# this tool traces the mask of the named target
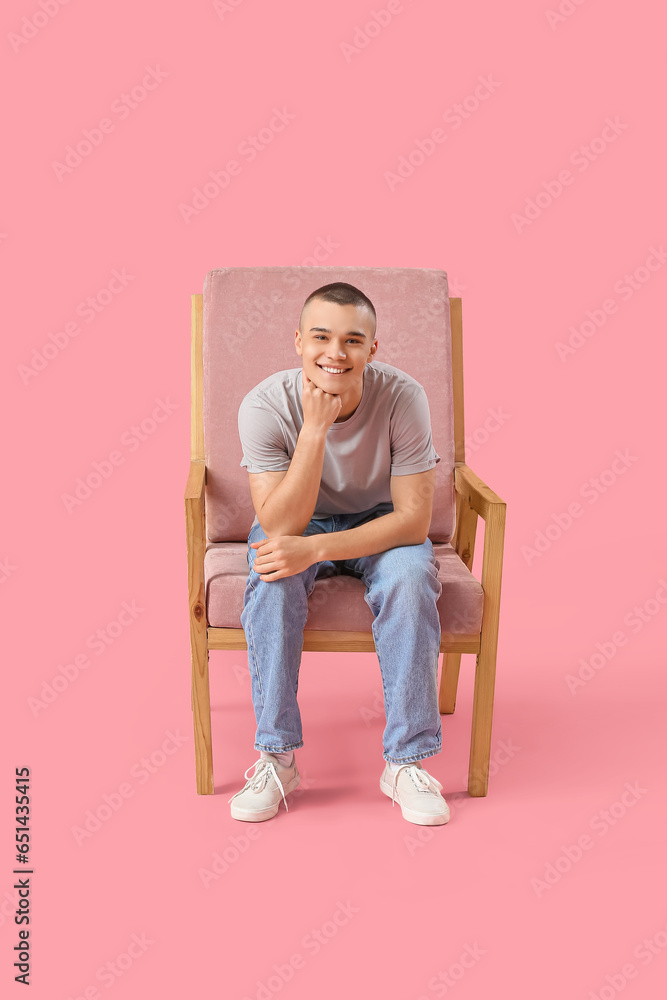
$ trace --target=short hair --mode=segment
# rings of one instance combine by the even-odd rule
[[[354,286],[348,283],[339,281],[322,286],[311,293],[304,302],[299,319],[299,331],[301,328],[305,309],[312,300],[317,299],[342,305],[353,305],[357,307],[365,307],[373,317],[374,333],[377,328],[377,318],[375,309],[372,302],[364,293]]]

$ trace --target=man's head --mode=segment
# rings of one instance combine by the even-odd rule
[[[371,361],[377,349],[375,308],[369,298],[360,290],[345,282],[335,282],[317,289],[308,296],[302,309],[298,328],[295,333],[296,352],[303,357],[303,371],[313,382],[325,391],[342,395],[344,406],[360,398],[363,387],[363,375],[366,364]],[[327,372],[326,368],[342,369],[339,374]]]

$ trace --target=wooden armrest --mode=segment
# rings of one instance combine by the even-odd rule
[[[206,468],[205,463],[199,460],[193,460],[190,464],[190,468],[185,490],[184,500],[203,499],[206,476]]]
[[[480,479],[466,463],[455,463],[455,489],[467,502],[474,511],[487,522],[495,504],[506,508],[506,503]]]
[[[205,490],[206,469],[204,461],[192,459],[185,491],[185,509],[187,556],[190,602],[191,613],[195,621],[200,622],[205,619],[204,568],[204,558],[206,549],[205,526]]]
[[[506,503],[494,492],[464,463],[456,463],[455,468],[455,490],[461,496],[460,512],[455,537],[455,548],[467,567],[472,571],[477,515],[481,516],[485,522],[481,584],[485,594],[485,616],[489,616],[495,623],[492,630],[497,632],[498,612],[500,597],[506,513]]]

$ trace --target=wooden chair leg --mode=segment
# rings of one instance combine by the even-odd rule
[[[477,488],[475,499],[485,517],[485,535],[481,584],[484,591],[484,604],[479,652],[476,659],[471,740],[468,781],[468,791],[471,796],[486,796],[488,787],[497,651],[506,504],[493,494],[485,499]],[[471,496],[475,491],[474,474],[470,470],[468,476]],[[461,479],[465,479],[465,474],[461,473]]]
[[[461,653],[449,653],[445,652],[443,655],[443,660],[439,692],[439,710],[441,714],[453,714],[455,709],[458,682],[461,658]]]
[[[488,787],[496,664],[496,651],[495,644],[485,649],[482,639],[482,649],[477,656],[475,675],[471,743],[469,763],[468,791],[471,796],[487,796]]]
[[[206,628],[198,626],[191,629],[192,671],[192,696],[197,794],[214,794],[209,677],[209,655]]]

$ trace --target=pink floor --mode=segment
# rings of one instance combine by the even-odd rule
[[[4,434],[0,596],[3,619],[0,929],[3,995],[48,1000],[145,998],[463,1000],[662,1000],[667,978],[665,711],[667,548],[664,526],[665,212],[663,12],[651,3],[440,4],[244,0],[188,5],[11,0],[3,6],[4,179],[0,224],[4,317],[0,396]],[[489,795],[472,800],[466,792],[475,657],[463,657],[457,712],[443,719],[444,752],[428,763],[452,807],[451,823],[434,831],[411,825],[380,791],[383,721],[376,654],[304,654],[300,694],[306,744],[297,757],[305,782],[274,821],[256,826],[231,821],[227,801],[256,757],[246,653],[210,654],[216,795],[196,796],[190,688],[183,495],[189,459],[190,298],[213,267],[311,263],[440,268],[463,303],[467,462],[508,503]],[[30,767],[29,867],[15,862],[14,770]],[[293,117],[250,157],[242,144],[275,121],[276,110]],[[95,490],[73,502],[78,483],[98,467],[109,471]],[[13,979],[28,940],[31,993]],[[214,172],[223,188],[205,201],[197,193]],[[481,575],[482,524],[473,572]],[[14,919],[27,898],[29,925]],[[223,176],[235,156],[241,171]]]

